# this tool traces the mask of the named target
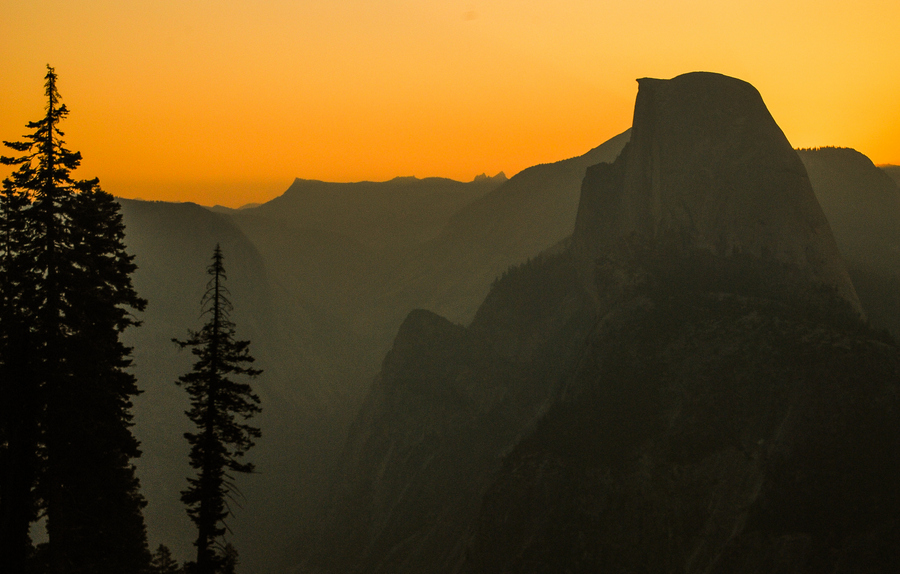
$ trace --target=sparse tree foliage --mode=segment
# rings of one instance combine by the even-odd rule
[[[138,394],[135,378],[125,370],[131,365],[130,350],[118,340],[125,328],[138,324],[129,311],[144,309],[145,301],[137,296],[129,277],[136,267],[124,247],[124,227],[115,198],[100,189],[98,180],[74,180],[70,174],[81,163],[81,153],[66,150],[59,125],[69,112],[60,101],[54,70],[48,66],[45,82],[46,116],[30,124],[23,141],[3,143],[21,155],[0,160],[18,169],[4,181],[0,207],[0,278],[2,322],[0,329],[0,361],[3,440],[0,444],[1,559],[19,569],[32,548],[27,529],[40,508],[46,515],[49,541],[42,554],[51,572],[138,573],[146,568],[149,558],[141,509],[145,506],[131,460],[139,455],[138,444],[131,432],[131,398]]]
[[[184,571],[180,564],[173,557],[170,550],[167,546],[160,544],[152,556],[149,573],[152,574],[183,574]]]
[[[223,550],[222,562],[221,571],[220,569],[221,574],[235,574],[237,566],[240,562],[236,548],[230,543],[226,543]]]
[[[245,366],[255,360],[249,353],[249,341],[235,340],[235,324],[229,319],[232,308],[224,282],[226,278],[221,249],[217,244],[208,273],[211,277],[201,304],[207,321],[200,331],[190,331],[187,341],[172,339],[182,347],[189,347],[196,358],[192,371],[179,378],[178,382],[190,395],[191,407],[187,414],[198,431],[184,434],[191,446],[190,463],[197,472],[195,477],[188,478],[189,486],[181,495],[188,513],[198,530],[196,563],[190,566],[195,574],[222,573],[236,564],[237,552],[229,545],[222,547],[216,542],[226,531],[225,519],[233,513],[228,503],[240,495],[234,483],[234,473],[250,473],[255,469],[252,463],[241,462],[243,456],[261,434],[259,429],[245,422],[260,411],[259,399],[248,383],[233,381],[234,374],[254,378],[262,371]]]

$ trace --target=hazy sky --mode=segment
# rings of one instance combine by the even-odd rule
[[[333,181],[386,180],[398,175],[441,176],[468,181],[481,172],[513,174],[526,167],[581,154],[630,126],[638,77],[668,77],[695,70],[716,71],[754,83],[794,147],[836,145],[856,148],[877,163],[900,163],[900,3],[896,0],[461,0],[0,0],[0,140],[17,140],[43,111],[42,82],[47,62],[56,68],[63,100],[72,111],[64,127],[69,147],[85,155],[79,177],[100,177],[103,187],[116,195],[233,206],[270,199],[285,190],[295,177]]]

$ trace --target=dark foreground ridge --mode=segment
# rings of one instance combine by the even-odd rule
[[[352,428],[324,534],[303,566],[319,572],[889,572],[900,562],[900,504],[895,469],[900,467],[900,360],[895,342],[862,321],[860,304],[803,166],[751,85],[722,75],[699,73],[668,80],[640,80],[631,142],[615,162],[587,169],[573,237],[563,248],[511,269],[496,282],[468,328],[417,310],[404,324]]]

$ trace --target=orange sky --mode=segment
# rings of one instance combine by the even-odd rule
[[[69,147],[85,155],[78,177],[100,177],[103,188],[118,196],[236,206],[270,199],[283,192],[295,177],[333,181],[386,180],[398,175],[441,176],[468,181],[481,172],[513,174],[526,167],[581,154],[630,126],[638,76],[667,78],[693,70],[716,71],[748,80],[758,88],[794,147],[834,145],[854,147],[878,163],[900,163],[900,3],[896,0],[689,0],[685,1],[615,0],[253,0],[0,0],[0,140],[17,140],[42,112],[42,81],[47,62],[57,69],[60,91],[71,112],[64,127]]]

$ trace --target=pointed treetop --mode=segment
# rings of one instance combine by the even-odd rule
[[[233,307],[229,297],[231,293],[224,284],[227,279],[227,274],[224,267],[224,256],[220,246],[217,242],[211,263],[207,268],[207,272],[210,277],[201,304],[204,309],[202,314],[217,314],[220,320],[228,322],[229,315]]]
[[[60,95],[56,87],[57,76],[53,67],[47,64],[47,73],[45,77],[45,95],[47,96],[48,102],[47,110],[49,111],[53,109],[59,101]]]
[[[208,268],[208,274],[215,276],[217,275],[223,279],[227,279],[223,263],[224,257],[219,243],[217,243],[214,251],[213,262]]]

